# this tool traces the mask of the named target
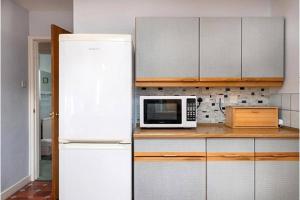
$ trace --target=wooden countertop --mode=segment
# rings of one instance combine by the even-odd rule
[[[193,129],[145,129],[137,128],[134,133],[134,139],[157,138],[299,138],[299,129],[283,127],[285,128],[230,128],[222,124],[198,124],[198,127]]]

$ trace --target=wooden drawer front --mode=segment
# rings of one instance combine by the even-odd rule
[[[256,153],[265,152],[298,152],[299,150],[299,143],[298,139],[255,139],[255,151]]]
[[[147,139],[143,140],[135,140],[134,143],[134,151],[137,152],[205,152],[206,148],[205,139]]]
[[[254,139],[250,138],[244,139],[233,139],[221,138],[219,139],[207,139],[207,156],[222,156],[222,154],[230,156],[231,153],[233,156],[235,152],[237,156],[254,156]]]
[[[252,109],[235,109],[234,112],[234,126],[237,127],[277,127],[278,125],[278,110],[276,109],[267,109],[269,108],[263,109],[256,109],[250,108]]]

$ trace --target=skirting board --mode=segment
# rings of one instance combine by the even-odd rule
[[[30,176],[26,176],[28,177],[25,177],[19,181],[15,184],[4,190],[1,194],[1,200],[5,200],[6,199],[12,195],[26,185],[30,182],[31,182]]]

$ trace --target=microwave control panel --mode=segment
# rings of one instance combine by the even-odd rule
[[[187,118],[186,116],[187,121],[196,121],[196,108],[197,110],[196,106],[197,108],[196,103],[196,99],[192,98],[188,98],[190,99],[187,99]]]

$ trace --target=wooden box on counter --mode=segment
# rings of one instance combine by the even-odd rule
[[[226,107],[226,113],[225,124],[230,127],[233,128],[278,128],[278,108],[276,107],[252,107],[232,106],[228,106],[230,107]]]

